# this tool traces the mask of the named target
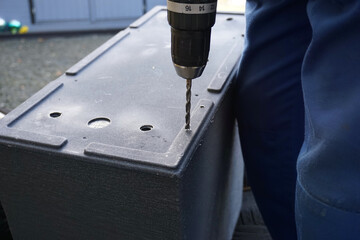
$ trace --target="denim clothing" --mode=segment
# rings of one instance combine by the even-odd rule
[[[360,0],[248,0],[246,13],[247,23],[245,49],[241,60],[236,89],[237,93],[237,116],[244,158],[247,170],[248,178],[264,220],[274,240],[282,239],[286,240],[297,239],[307,240],[330,239],[360,239]]]

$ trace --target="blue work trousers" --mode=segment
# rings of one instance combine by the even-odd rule
[[[248,0],[246,12],[247,26],[245,37],[245,48],[240,64],[237,85],[237,116],[244,158],[250,184],[265,222],[274,240],[290,240],[294,239],[309,240],[360,240],[360,0]]]

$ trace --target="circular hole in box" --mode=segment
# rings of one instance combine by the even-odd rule
[[[98,118],[96,118],[89,121],[88,123],[88,127],[95,129],[99,129],[107,127],[110,123],[111,122],[110,119],[102,117]]]
[[[140,130],[145,132],[148,131],[152,130],[153,128],[153,126],[151,125],[144,125],[140,127]]]
[[[60,112],[52,112],[51,114],[50,112],[50,117],[55,118],[57,118],[61,116],[63,114]]]

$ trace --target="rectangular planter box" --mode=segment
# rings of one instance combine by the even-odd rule
[[[65,75],[52,82],[0,121],[0,196],[14,239],[195,239],[218,239],[222,240],[231,239],[241,207],[243,166],[239,141],[234,122],[232,89],[237,64],[243,48],[242,34],[245,27],[244,16],[219,13],[213,30],[210,60],[202,77],[193,81],[192,131],[184,131],[185,81],[177,76],[171,62],[170,49],[170,32],[164,8],[156,8],[107,42],[67,71]]]

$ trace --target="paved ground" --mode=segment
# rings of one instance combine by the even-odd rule
[[[49,82],[57,78],[78,61],[110,38],[114,34],[87,34],[86,35],[55,37],[43,37],[0,39],[0,112],[6,112],[12,110],[39,90]],[[251,192],[245,192],[244,197],[243,209],[240,216],[237,228],[234,234],[233,240],[271,240],[252,196]]]
[[[87,34],[87,35],[56,37],[47,37],[25,38],[16,39],[12,38],[8,39],[0,39],[0,110],[11,110],[27,99],[49,82],[60,76],[66,70],[112,36],[114,34]]]

